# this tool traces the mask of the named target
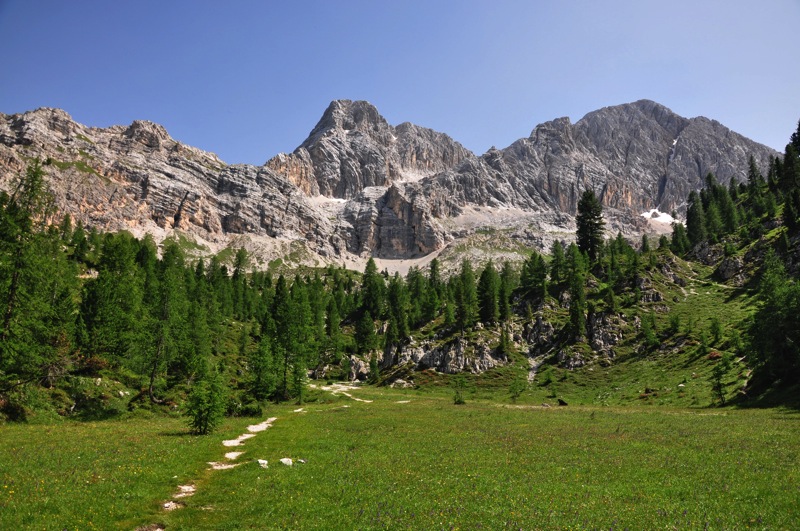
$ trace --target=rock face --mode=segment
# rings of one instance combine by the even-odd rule
[[[281,154],[268,161],[266,165],[284,176],[310,194],[353,200],[365,187],[385,187],[397,182],[416,181],[456,166],[464,160],[474,157],[472,153],[446,135],[408,123],[392,128],[374,106],[364,101],[337,100],[331,103],[310,135],[291,155]]]
[[[685,209],[684,203],[690,191],[700,189],[708,172],[714,173],[719,182],[727,183],[732,177],[742,181],[746,176],[748,157],[752,154],[762,170],[766,168],[774,151],[738,135],[716,122],[703,118],[686,119],[651,101],[643,100],[634,103],[606,108],[590,113],[573,125],[568,118],[562,118],[536,126],[529,137],[517,141],[503,150],[492,149],[479,159],[470,159],[459,167],[434,178],[438,186],[448,190],[451,203],[516,206],[528,209],[548,209],[575,213],[582,191],[592,188],[605,207],[614,211],[640,213],[655,207],[666,212]]]
[[[486,345],[469,343],[462,338],[458,338],[445,344],[433,347],[429,344],[406,346],[392,349],[382,360],[381,368],[386,368],[411,364],[418,370],[433,369],[446,374],[456,374],[466,371],[474,373],[481,373],[492,368],[505,364],[508,360],[503,356],[499,355]]]
[[[292,154],[278,154],[262,166],[228,165],[215,155],[177,142],[159,124],[137,120],[130,125],[91,129],[73,121],[65,111],[47,108],[16,115],[0,115],[0,188],[6,188],[34,157],[42,160],[59,209],[90,226],[108,230],[130,230],[136,234],[153,233],[159,241],[179,231],[216,250],[244,237],[260,242],[254,252],[266,260],[285,254],[289,247],[299,242],[314,256],[333,262],[352,255],[401,259],[424,256],[483,227],[514,229],[515,238],[527,245],[544,246],[543,233],[571,234],[577,202],[584,189],[593,188],[604,204],[608,230],[633,235],[646,229],[640,213],[655,207],[663,211],[682,210],[689,191],[699,189],[707,172],[714,172],[720,182],[744,178],[750,154],[764,170],[775,153],[705,118],[684,118],[653,102],[643,101],[593,111],[573,125],[566,117],[536,126],[530,135],[503,149],[493,149],[478,157],[444,134],[410,124],[391,126],[367,101],[333,101],[307,139]]]

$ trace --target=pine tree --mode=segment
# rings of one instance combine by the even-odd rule
[[[563,244],[559,240],[555,240],[551,247],[550,279],[553,284],[558,285],[565,281],[566,277],[566,264]]]
[[[173,361],[179,358],[180,353],[186,348],[188,331],[186,320],[188,312],[188,300],[184,285],[183,271],[184,269],[183,254],[175,243],[165,246],[163,257],[159,264],[159,278],[158,291],[150,310],[149,335],[151,339],[146,348],[145,361],[149,375],[148,395],[153,403],[162,403],[163,400],[155,396],[156,379],[166,372]]]
[[[576,234],[577,238],[577,245],[582,252],[586,253],[592,263],[596,260],[603,241],[603,234],[604,222],[602,216],[602,206],[591,189],[587,189],[583,194],[578,204],[576,220],[577,228]]]
[[[38,162],[33,162],[25,173],[12,184],[12,195],[0,191],[0,320],[0,394],[14,387],[38,380],[50,385],[65,372],[72,352],[75,326],[75,303],[77,296],[77,273],[73,263],[68,262],[58,231],[47,231],[47,221],[52,211],[52,197],[45,187],[43,170]]]
[[[689,205],[687,213],[687,237],[692,247],[707,239],[707,233],[704,209],[700,198],[696,192],[692,191],[689,196]]]
[[[758,361],[757,372],[771,383],[778,379],[785,385],[792,385],[800,382],[800,282],[789,277],[779,257],[771,251],[767,255],[762,266],[758,297],[761,305],[752,318],[749,333],[751,337],[751,345]]]
[[[513,267],[509,262],[504,262],[500,276],[499,299],[499,317],[504,323],[510,319],[512,314],[511,307],[511,295],[516,286],[516,279]],[[545,265],[544,273],[546,279],[547,270]]]
[[[371,257],[367,264],[362,278],[361,295],[361,311],[366,312],[378,319],[383,315],[384,298],[385,286],[383,277],[378,273],[376,264]]]
[[[195,383],[192,388],[188,397],[186,412],[189,417],[189,425],[192,432],[201,435],[209,434],[217,427],[224,417],[226,399],[221,377],[215,369],[207,377]]]
[[[494,323],[498,321],[499,315],[499,307],[498,303],[499,297],[499,278],[491,259],[484,268],[480,276],[477,289],[477,294],[479,305],[479,315],[482,322],[487,323]]]
[[[706,230],[707,237],[714,242],[717,242],[723,232],[723,224],[721,216],[716,204],[713,202],[709,204],[708,209],[705,214]]]
[[[798,125],[796,130],[792,134],[790,137],[790,143],[797,152],[800,153],[800,121],[798,121]]]
[[[389,282],[387,297],[388,314],[394,321],[398,340],[403,339],[409,336],[410,332],[408,320],[409,295],[405,283],[400,275],[396,273],[391,278]]]
[[[586,333],[586,297],[585,288],[587,268],[586,260],[583,254],[575,244],[570,244],[567,253],[567,266],[568,276],[567,281],[569,286],[570,300],[569,313],[571,330],[575,337],[583,337]]]
[[[365,311],[357,322],[355,329],[355,340],[357,353],[362,356],[370,352],[377,347],[377,337],[375,332],[374,323],[371,314],[367,311]]]
[[[461,271],[457,279],[455,287],[456,291],[455,296],[455,312],[456,322],[463,336],[464,331],[474,325],[478,314],[478,303],[474,275],[471,264],[468,260],[464,259],[461,265]]]
[[[251,375],[251,379],[250,388],[253,395],[257,400],[264,400],[271,397],[275,391],[278,377],[273,356],[271,341],[268,335],[263,335],[256,349],[251,352],[248,359],[248,365]]]
[[[640,251],[643,255],[650,252],[650,246],[649,239],[647,235],[648,234],[643,234],[642,237],[641,247]]]
[[[543,300],[547,292],[547,266],[542,256],[534,250],[522,266],[521,278],[520,278],[522,290],[531,298],[537,300]]]
[[[783,162],[783,167],[779,183],[781,190],[785,193],[800,186],[800,153],[794,145],[790,143],[786,147]]]
[[[328,349],[332,358],[336,359],[340,351],[342,343],[340,325],[341,327],[341,317],[335,297],[329,297],[326,312],[326,333],[328,340]]]

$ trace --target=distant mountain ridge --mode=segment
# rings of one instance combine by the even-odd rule
[[[777,153],[706,118],[684,118],[649,100],[599,109],[573,124],[565,117],[536,126],[528,137],[478,157],[447,135],[408,123],[392,126],[366,101],[339,100],[332,102],[306,140],[291,154],[277,154],[261,166],[224,164],[216,155],[178,143],[158,124],[139,120],[127,127],[90,128],[74,122],[65,111],[47,108],[16,115],[0,115],[0,186],[5,187],[35,157],[48,162],[47,173],[60,210],[101,229],[153,233],[158,241],[177,232],[214,251],[237,241],[266,260],[283,256],[300,244],[308,251],[311,263],[367,255],[401,260],[431,254],[483,227],[508,231],[524,244],[541,246],[570,232],[577,202],[584,189],[593,188],[603,204],[610,228],[633,236],[647,229],[640,214],[653,208],[682,211],[687,194],[702,187],[706,173],[713,172],[721,182],[744,179],[750,154],[764,171]]]

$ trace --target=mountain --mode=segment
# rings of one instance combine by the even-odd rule
[[[231,245],[243,245],[263,261],[290,255],[305,263],[341,261],[370,255],[390,259],[423,257],[485,230],[500,231],[519,244],[543,247],[554,238],[570,238],[577,202],[584,189],[592,188],[603,204],[609,230],[634,237],[649,229],[640,214],[651,209],[684,212],[687,192],[701,188],[706,174],[712,171],[720,182],[745,179],[750,154],[764,172],[775,152],[703,117],[686,119],[656,103],[645,100],[593,111],[573,125],[566,117],[535,126],[530,136],[477,157],[447,135],[408,123],[392,126],[368,102],[341,100],[332,102],[306,140],[291,154],[277,154],[261,166],[226,164],[215,155],[173,140],[161,125],[139,120],[126,127],[92,128],[77,123],[63,110],[44,108],[22,114],[0,115],[0,187],[6,188],[34,157],[43,160],[60,211],[99,229],[153,233],[158,241],[171,236],[192,239],[203,252],[214,252]]]

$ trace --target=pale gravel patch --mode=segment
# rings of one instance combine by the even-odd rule
[[[176,499],[192,496],[196,493],[196,489],[195,485],[178,485],[179,492],[174,495],[173,498]]]
[[[401,404],[406,404],[412,402],[409,400],[399,400],[401,401],[396,401],[396,403]]]
[[[335,383],[333,384],[319,387],[319,389],[329,392],[335,395],[340,394],[346,396],[351,399],[355,401],[367,403],[372,403],[372,400],[363,399],[355,397],[347,391],[351,391],[359,389],[358,386]]]
[[[242,463],[229,463],[211,462],[207,462],[211,466],[211,470],[225,470],[234,468],[240,465]]]
[[[182,502],[169,501],[162,504],[162,506],[166,511],[171,511],[182,508],[185,506]]]
[[[233,452],[229,452],[225,454],[224,455],[225,458],[231,460],[235,460],[245,452],[239,451],[235,451]]]
[[[256,436],[252,433],[247,433],[239,436],[235,439],[222,441],[223,446],[231,447],[239,446],[246,440]]]
[[[254,433],[262,432],[271,427],[272,423],[278,418],[273,417],[269,418],[261,423],[253,425],[248,426],[247,429],[249,432]]]

